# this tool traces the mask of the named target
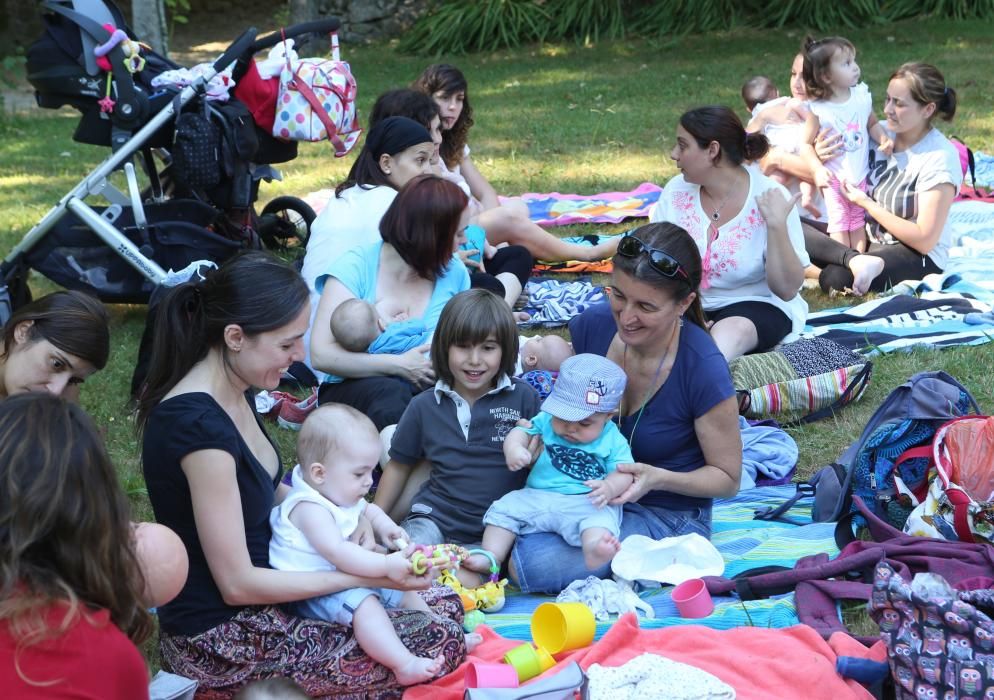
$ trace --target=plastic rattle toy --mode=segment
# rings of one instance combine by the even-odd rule
[[[457,545],[448,544],[444,545],[418,545],[410,558],[413,572],[418,575],[422,575],[432,568],[453,569],[458,567],[461,561],[465,559],[468,555],[465,549]],[[408,546],[406,541],[398,539],[394,542],[401,551]]]

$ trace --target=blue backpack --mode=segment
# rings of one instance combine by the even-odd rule
[[[857,511],[851,497],[857,494],[873,513],[900,530],[912,509],[912,500],[901,495],[912,492],[922,500],[928,485],[928,473],[931,463],[931,443],[937,429],[950,419],[970,413],[981,414],[980,409],[972,395],[962,384],[944,371],[918,373],[892,391],[871,416],[859,439],[846,449],[837,462],[821,468],[809,481],[797,485],[797,495],[780,506],[756,512],[755,519],[786,520],[784,513],[801,498],[813,496],[812,519],[817,522],[837,521],[847,513]],[[862,526],[863,517],[857,516],[855,521]]]

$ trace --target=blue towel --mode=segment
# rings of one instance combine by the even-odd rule
[[[799,453],[797,445],[793,438],[780,428],[768,426],[752,425],[743,417],[739,415],[739,423],[743,446],[743,459],[740,486],[741,490],[751,489],[755,487],[757,478],[761,475],[775,480],[785,477],[797,463]]]
[[[426,332],[425,324],[418,318],[393,323],[370,344],[368,350],[369,354],[401,354],[410,350],[429,343],[432,336]]]

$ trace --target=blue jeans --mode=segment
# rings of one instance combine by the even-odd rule
[[[519,536],[512,551],[511,556],[517,584],[524,593],[557,594],[575,580],[593,576],[607,579],[611,575],[610,563],[596,570],[587,570],[581,549],[567,544],[559,534],[547,533],[536,533]],[[645,535],[655,540],[695,532],[709,539],[711,532],[711,507],[676,510],[647,507],[636,503],[623,506],[620,540],[632,534]]]

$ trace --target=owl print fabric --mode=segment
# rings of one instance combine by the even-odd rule
[[[985,611],[994,610],[994,590],[960,592],[939,586],[927,592],[906,582],[891,566],[882,562],[876,568],[869,607],[870,615],[879,624],[881,637],[887,646],[890,666],[898,700],[994,700],[994,623]]]

